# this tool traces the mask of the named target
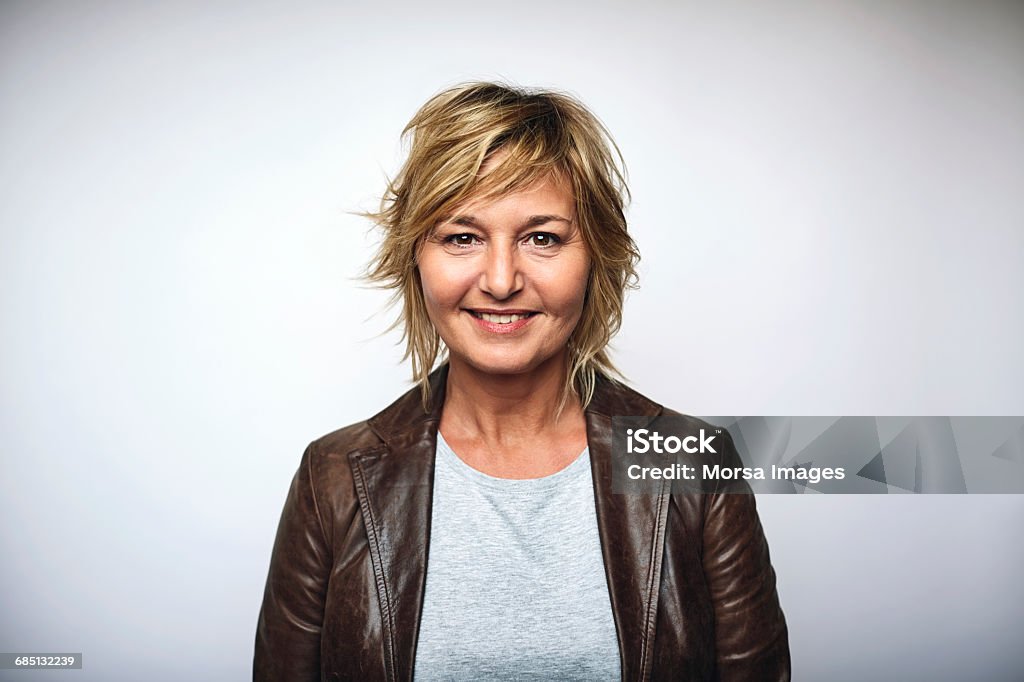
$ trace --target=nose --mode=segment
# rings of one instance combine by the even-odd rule
[[[498,300],[507,299],[522,289],[523,285],[523,276],[518,263],[518,255],[513,245],[492,243],[486,254],[482,272],[480,278],[480,288]]]

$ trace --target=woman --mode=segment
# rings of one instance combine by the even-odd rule
[[[290,488],[276,539],[256,637],[254,680],[368,679],[789,679],[788,634],[752,495],[677,493],[634,495],[612,492],[611,417],[619,415],[657,417],[671,412],[614,380],[606,345],[619,326],[625,289],[632,283],[637,254],[623,215],[626,188],[616,162],[617,150],[601,124],[580,103],[564,95],[477,82],[450,89],[429,100],[405,129],[413,138],[409,157],[374,217],[386,235],[369,277],[394,288],[402,306],[401,325],[418,386],[375,416],[311,442]],[[726,459],[738,460],[726,433]]]

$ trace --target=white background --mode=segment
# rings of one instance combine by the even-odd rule
[[[357,277],[377,238],[353,212],[373,207],[402,157],[397,135],[419,105],[444,86],[483,77],[575,93],[606,122],[626,155],[635,199],[628,217],[643,255],[641,290],[632,293],[614,357],[637,389],[675,409],[695,414],[1024,415],[1024,5],[1012,2],[514,2],[352,3],[6,2],[0,11],[0,651],[83,651],[85,671],[39,674],[40,679],[246,680],[274,531],[290,478],[307,441],[382,409],[408,386],[381,291],[360,288]],[[759,502],[789,626],[797,679],[1017,679],[1023,669],[1022,496],[765,496]]]

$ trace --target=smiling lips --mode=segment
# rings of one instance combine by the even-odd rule
[[[470,310],[468,311],[479,326],[488,331],[501,334],[513,332],[525,326],[538,313],[527,311],[511,311],[489,312]]]

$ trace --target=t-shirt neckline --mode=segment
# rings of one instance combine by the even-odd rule
[[[460,458],[438,430],[436,459],[462,478],[488,488],[519,492],[531,492],[550,489],[577,479],[590,470],[589,446],[585,447],[581,453],[569,464],[560,470],[549,475],[537,478],[521,479],[513,479],[491,476],[472,467]]]

